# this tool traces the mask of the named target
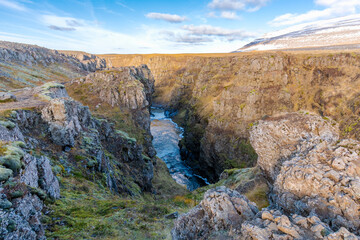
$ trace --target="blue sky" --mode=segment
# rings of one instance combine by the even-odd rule
[[[34,44],[50,48],[57,49],[87,51],[93,53],[161,53],[230,52],[259,37],[266,33],[298,24],[337,17],[346,16],[360,12],[360,0],[303,0],[299,1],[279,0],[184,0],[180,1],[150,0],[85,0],[0,0],[0,39],[4,40]]]

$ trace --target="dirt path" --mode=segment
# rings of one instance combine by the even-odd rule
[[[17,100],[18,101],[14,102],[0,103],[0,111],[13,110],[17,109],[21,109],[38,108],[43,107],[47,105],[47,102],[46,102],[35,96],[36,94],[32,88],[23,88],[25,89],[21,89],[11,92],[16,96]]]

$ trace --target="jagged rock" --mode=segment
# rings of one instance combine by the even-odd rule
[[[0,104],[1,102],[16,101],[16,96],[10,93],[6,92],[0,92]]]
[[[66,56],[70,57],[79,61],[80,61],[82,68],[90,72],[94,72],[97,70],[101,70],[106,68],[107,66],[106,60],[98,57],[98,56],[92,54],[82,53],[71,52],[63,51],[59,51]]]
[[[37,166],[39,174],[39,178],[40,186],[50,197],[54,199],[58,199],[60,196],[60,188],[58,180],[54,174],[51,168],[50,162],[48,158],[43,156],[37,159]]]
[[[251,131],[251,141],[259,156],[258,164],[273,182],[273,192],[271,196],[276,204],[290,212],[300,214],[316,213],[322,221],[328,224],[334,229],[344,227],[359,234],[360,221],[359,217],[360,205],[358,192],[360,184],[359,168],[360,164],[360,158],[357,152],[352,149],[351,145],[346,146],[343,142],[338,143],[338,131],[335,124],[330,120],[324,119],[318,116],[298,113],[293,113],[272,117],[258,123]],[[348,144],[350,140],[345,140]],[[356,142],[355,146],[360,144]]]
[[[327,240],[334,239],[352,239],[358,239],[355,234],[350,233],[346,228],[341,228],[337,231],[332,231],[330,227],[319,219],[316,215],[311,215],[307,217],[300,216],[295,214],[288,217],[278,210],[269,210],[265,209],[254,218],[243,223],[241,227],[241,236],[239,239],[247,240],[254,239],[264,240],[273,239],[289,239],[308,240],[323,239]]]
[[[196,207],[189,212],[180,216],[176,221],[174,229],[172,231],[172,235],[173,239],[209,239],[214,234],[225,231],[224,235],[234,235],[239,234],[241,225],[245,221],[254,217],[258,210],[255,204],[251,202],[245,197],[237,192],[224,187],[219,187],[214,189],[209,190],[205,193],[203,201]]]
[[[258,155],[258,165],[274,180],[278,173],[279,167],[285,159],[295,152],[306,152],[314,146],[323,141],[330,143],[336,143],[339,137],[337,127],[334,122],[327,120],[315,115],[306,114],[290,113],[290,114],[274,116],[264,121],[260,119],[259,124],[254,126],[251,131],[250,138],[251,143]]]
[[[93,127],[90,116],[91,116],[89,109],[70,99],[51,99],[49,106],[42,109],[42,119],[49,124],[49,131],[51,135],[52,140],[58,145],[63,146],[74,146],[75,140],[78,135],[83,129],[83,127]]]

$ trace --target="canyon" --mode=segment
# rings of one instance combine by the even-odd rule
[[[360,53],[356,51],[326,51],[266,52],[217,54],[92,55],[87,53],[51,50],[31,45],[0,42],[1,111],[0,132],[1,147],[0,196],[0,232],[4,239],[90,239],[94,238],[117,239],[359,239],[359,191],[360,181],[359,122]],[[163,161],[158,158],[151,131],[151,106],[160,106],[165,109],[165,115],[184,129],[179,145],[181,157],[194,173],[209,180],[211,184],[191,191],[176,183]]]

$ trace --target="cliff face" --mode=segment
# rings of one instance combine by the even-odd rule
[[[215,180],[225,168],[241,167],[254,165],[257,156],[248,141],[250,128],[256,121],[281,112],[308,111],[317,113],[324,117],[329,116],[340,124],[340,138],[347,137],[359,139],[358,122],[358,89],[360,82],[359,57],[358,53],[342,53],[338,52],[328,53],[321,52],[313,53],[302,52],[296,53],[270,53],[266,53],[210,55],[110,55],[101,56],[113,65],[130,65],[144,63],[148,65],[155,78],[155,93],[154,102],[165,105],[170,109],[178,111],[178,118],[185,128],[187,133],[183,142],[183,154],[192,160],[188,162],[200,168],[210,179]]]
[[[85,77],[67,84],[71,96],[80,101],[91,108],[93,112],[99,115],[110,118],[116,118],[115,114],[120,114],[130,122],[128,125],[133,125],[132,127],[124,126],[119,126],[121,130],[127,131],[129,127],[135,130],[130,132],[142,145],[143,143],[146,152],[150,157],[154,157],[156,153],[152,145],[152,139],[150,131],[150,109],[152,102],[152,97],[154,90],[154,79],[150,71],[146,65],[142,65],[139,67],[128,67],[114,68],[110,70],[100,71],[89,74]]]

